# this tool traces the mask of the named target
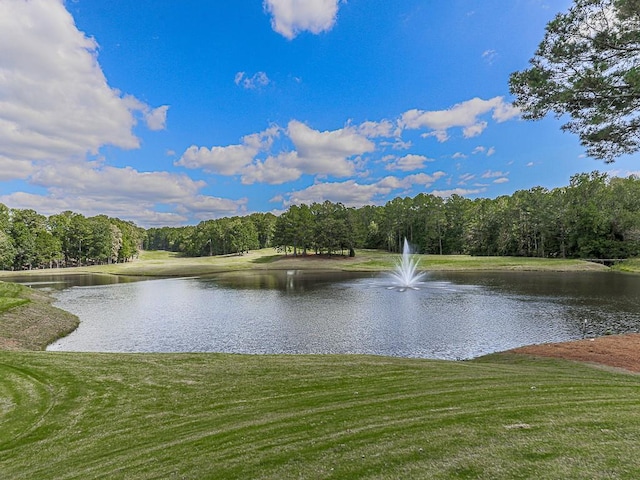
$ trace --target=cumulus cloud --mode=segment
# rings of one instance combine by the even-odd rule
[[[476,195],[485,192],[486,188],[469,189],[459,188],[443,190],[434,190],[430,192],[432,195],[437,196],[443,198],[448,198],[454,195],[465,196]]]
[[[241,173],[245,167],[253,162],[255,155],[259,152],[256,148],[247,145],[239,144],[238,145],[220,146],[214,146],[210,148],[192,145],[184,152],[179,160],[175,162],[175,165],[193,169],[202,169],[211,173],[216,173],[224,175],[236,175]]]
[[[316,202],[320,203],[325,201],[340,202],[348,206],[358,207],[363,205],[381,203],[387,195],[396,190],[406,190],[415,185],[428,187],[447,174],[443,172],[436,172],[432,175],[422,173],[401,178],[393,176],[388,176],[374,183],[368,184],[361,184],[354,180],[350,180],[342,182],[331,182],[317,183],[305,189],[290,193],[286,198],[282,198],[285,205],[298,204],[304,203],[309,204]]]
[[[480,117],[491,112],[494,120],[498,122],[503,122],[519,115],[519,110],[504,101],[503,97],[495,97],[488,100],[484,100],[477,97],[455,105],[447,110],[431,111],[426,111],[415,109],[409,110],[402,115],[399,124],[402,128],[411,129],[421,129],[426,128],[432,130],[424,136],[435,136],[439,141],[443,142],[449,139],[448,130],[452,128],[462,128],[464,138],[471,138],[479,135],[487,128],[488,124],[485,120],[481,120]]]
[[[49,192],[44,195],[17,193],[0,197],[0,203],[10,204],[14,208],[31,208],[41,213],[49,215],[66,210],[72,210],[87,215],[106,214],[132,220],[143,226],[183,224],[192,216],[199,218],[210,218],[225,215],[238,214],[246,210],[246,199],[234,200],[204,195],[200,192],[207,184],[202,181],[196,181],[185,175],[166,172],[141,172],[130,167],[122,168],[101,165],[97,162],[73,162],[54,166],[49,164],[31,176],[31,184],[46,187]],[[156,211],[159,205],[169,205],[174,207],[177,213]],[[131,205],[137,206],[132,210]]]
[[[287,133],[297,150],[296,166],[303,172],[309,174],[325,174],[341,177],[352,175],[355,171],[355,164],[350,159],[355,156],[375,151],[375,144],[361,134],[353,127],[347,127],[337,130],[320,132],[311,128],[299,121],[295,120],[288,123]]]
[[[246,205],[248,201],[247,197],[235,200],[204,195],[196,195],[198,196],[188,197],[181,201],[177,209],[178,212],[187,213],[201,220],[211,219],[212,217],[231,216],[241,214],[246,212]]]
[[[272,16],[271,23],[273,30],[290,40],[296,37],[300,32],[308,31],[314,34],[318,34],[322,32],[331,30],[336,22],[339,0],[264,0],[263,4],[265,11]]]
[[[316,202],[320,203],[329,200],[333,202],[340,202],[348,206],[360,206],[371,203],[375,203],[376,197],[387,195],[392,189],[388,187],[380,186],[376,184],[362,185],[353,180],[349,180],[344,182],[322,183],[315,184],[305,189],[290,193],[284,205],[299,204],[303,203],[308,204]]]
[[[200,147],[193,145],[189,147],[175,163],[175,165],[193,169],[202,169],[210,173],[215,173],[223,175],[240,175],[246,167],[252,164],[256,155],[261,151],[268,150],[271,146],[274,138],[280,134],[278,126],[273,126],[262,132],[245,136],[240,144],[224,146]]]
[[[109,86],[97,61],[97,42],[78,30],[73,19],[60,0],[8,0],[0,2],[0,157],[26,163],[17,173],[22,177],[34,161],[65,161],[70,158],[82,158],[88,153],[95,154],[104,144],[128,149],[139,148],[139,139],[131,132],[138,120],[144,120],[150,129],[164,128],[168,106],[154,108]]]
[[[303,172],[298,167],[298,154],[295,152],[284,152],[276,156],[269,156],[264,162],[258,161],[254,164],[247,166],[243,171],[241,180],[243,184],[264,183],[276,185],[296,180],[301,177]]]
[[[166,122],[167,112],[169,107],[165,105],[152,109],[145,109],[143,113],[146,125],[149,129],[154,131],[163,130],[166,128]]]
[[[395,135],[395,125],[391,121],[387,120],[383,120],[379,122],[369,121],[364,122],[357,127],[358,132],[366,137],[371,138],[384,137],[388,138]]]
[[[31,209],[48,216],[69,210],[89,216],[103,214],[133,221],[138,225],[145,227],[177,226],[182,225],[189,220],[188,216],[172,212],[160,212],[155,209],[155,205],[151,202],[144,201],[137,204],[136,209],[132,211],[130,202],[114,202],[108,199],[99,198],[68,196],[61,196],[54,194],[41,195],[23,192],[16,192],[9,195],[0,196],[0,202],[21,209]]]
[[[64,191],[66,195],[85,196],[94,198],[125,199],[132,201],[136,199],[152,199],[156,202],[171,203],[194,195],[207,184],[202,181],[195,181],[185,175],[175,174],[164,172],[140,172],[131,167],[119,168],[108,166],[102,166],[97,163],[78,162],[54,166],[49,165],[41,169],[31,177],[31,183],[43,186],[55,191]]]
[[[291,120],[285,131],[275,125],[262,132],[245,136],[241,144],[224,146],[200,147],[192,144],[174,164],[193,169],[202,169],[208,172],[224,175],[241,175],[242,184],[264,183],[280,184],[297,179],[304,174],[313,175],[326,175],[338,177],[346,177],[356,173],[359,156],[375,150],[375,144],[351,126],[331,131],[318,131],[296,120]],[[283,131],[294,148],[269,155],[263,160],[262,155],[270,152],[274,141]]]
[[[422,155],[409,154],[400,158],[392,156],[388,159],[393,160],[384,167],[388,170],[392,170],[409,171],[416,170],[424,168],[426,162],[431,162],[434,160]]]

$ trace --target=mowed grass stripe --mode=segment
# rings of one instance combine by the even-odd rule
[[[450,362],[359,356],[253,356],[208,354],[144,355],[0,352],[0,402],[13,391],[12,398],[35,399],[33,385],[44,385],[38,407],[26,407],[24,415],[14,415],[15,410],[0,410],[0,470],[2,478],[33,479],[270,478],[640,478],[637,448],[640,437],[640,377],[556,360],[523,360],[518,357],[499,356],[470,362]],[[39,382],[28,384],[6,374],[16,368]]]

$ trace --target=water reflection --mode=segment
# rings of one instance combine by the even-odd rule
[[[62,290],[76,286],[88,286],[109,285],[123,283],[127,283],[144,280],[144,277],[139,277],[120,275],[98,274],[75,274],[53,273],[32,274],[16,273],[1,276],[1,280],[9,282],[19,283],[30,287],[53,290]]]
[[[169,279],[130,283],[66,288],[57,294],[57,305],[78,315],[82,322],[77,331],[52,345],[51,350],[141,352],[317,353],[353,353],[448,359],[469,358],[522,345],[581,338],[583,319],[589,318],[591,335],[637,330],[640,323],[640,277],[610,274],[576,274],[446,273],[432,274],[414,290],[399,292],[387,289],[389,279],[382,275],[284,271],[280,272],[237,273],[199,279]]]
[[[239,289],[265,289],[293,293],[300,293],[321,288],[327,285],[343,281],[362,278],[370,278],[377,275],[359,272],[349,272],[314,270],[278,270],[276,271],[254,272],[232,272],[206,277],[200,277],[205,281],[209,281],[220,287]]]

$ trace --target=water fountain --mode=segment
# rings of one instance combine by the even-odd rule
[[[399,291],[404,291],[408,289],[418,290],[417,289],[416,285],[421,281],[425,274],[417,271],[419,261],[412,255],[407,239],[405,237],[402,255],[397,263],[395,268],[391,275],[396,285],[389,287],[391,289],[396,289]]]

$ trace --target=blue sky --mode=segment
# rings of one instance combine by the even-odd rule
[[[418,0],[241,0],[229,1],[109,0],[0,0],[0,202],[12,208],[30,208],[47,215],[70,210],[88,215],[107,214],[148,226],[195,224],[204,219],[271,211],[277,214],[295,203],[330,200],[348,205],[383,204],[392,198],[425,192],[442,196],[493,197],[536,186],[551,188],[567,185],[572,174],[597,170],[623,176],[636,172],[638,155],[622,158],[610,166],[585,156],[576,136],[560,131],[561,119],[524,122],[510,103],[508,74],[527,67],[549,20],[572,4],[569,0],[452,0],[445,2]]]

